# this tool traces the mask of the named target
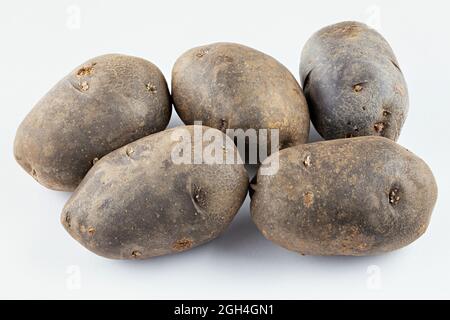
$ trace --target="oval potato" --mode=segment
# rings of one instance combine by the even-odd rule
[[[302,52],[300,68],[300,78],[310,110],[312,123],[320,135],[327,140],[332,139],[361,136],[382,136],[396,141],[400,134],[401,129],[408,113],[408,93],[406,83],[396,58],[391,48],[387,42],[378,32],[359,22],[341,22],[324,28],[315,33],[307,42]]]
[[[216,128],[224,132],[228,129],[279,129],[279,147],[282,148],[307,142],[310,122],[308,108],[301,88],[291,73],[281,64],[273,58],[256,50],[242,45],[231,43],[216,43],[191,49],[178,58],[173,68],[172,75],[172,94],[176,111],[185,124],[192,124],[196,121],[202,121],[203,125]],[[270,151],[270,137],[268,149]]]
[[[37,104],[21,123],[17,131],[14,146],[15,157],[19,164],[41,184],[51,189],[69,191],[74,190],[94,163],[104,155],[130,142],[152,133],[163,130],[168,124],[171,114],[171,101],[166,81],[158,68],[144,59],[116,54],[108,54],[91,59],[75,69],[53,87]]]
[[[251,202],[251,213],[254,221],[265,237],[286,248],[307,255],[369,255],[382,253],[403,247],[414,241],[426,231],[437,196],[437,186],[432,173],[424,161],[389,139],[380,137],[360,137],[320,142],[285,149],[265,160],[274,161],[273,157],[279,156],[279,171],[273,175],[257,175]]]
[[[65,206],[61,216],[61,222],[70,235],[91,251],[101,256],[116,259],[143,259],[187,250],[213,239],[223,232],[233,218],[244,201],[248,188],[248,177],[243,164],[210,163],[202,162],[197,164],[174,161],[172,156],[176,152],[178,143],[174,136],[177,130],[184,130],[192,137],[194,132],[193,126],[172,129],[151,135],[129,144],[107,155],[94,165]],[[218,130],[205,127],[198,126],[201,132],[209,132],[229,140],[226,148],[218,148],[225,154],[231,154],[238,159],[239,155],[232,141]],[[205,151],[207,146],[204,144],[201,150]]]

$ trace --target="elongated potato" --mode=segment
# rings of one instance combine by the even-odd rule
[[[163,130],[168,124],[171,113],[170,95],[164,77],[157,67],[148,61],[136,57],[114,54],[110,54],[94,58],[82,64],[60,81],[43,97],[26,117],[17,130],[14,146],[14,154],[19,164],[41,184],[51,189],[70,191],[75,189],[95,161],[111,151],[149,134]]]
[[[437,196],[437,186],[432,173],[424,161],[389,139],[378,137],[358,137],[301,145],[283,150],[267,159],[279,156],[279,171],[274,175],[258,175],[253,190],[251,205],[251,213],[254,221],[265,237],[290,250],[309,255],[366,255],[377,254],[401,248],[414,241],[426,231]]]
[[[303,88],[310,110],[312,122],[321,136],[327,140],[340,138],[372,135],[385,137],[397,141],[408,111],[408,95],[406,83],[396,58],[390,46],[378,32],[359,22],[341,22],[324,28],[315,33],[307,42],[302,52],[300,68],[300,75]]]
[[[197,163],[174,161],[174,155],[179,153],[178,129],[187,134],[189,139],[194,136],[194,126],[176,128],[151,135],[129,144],[105,156],[94,165],[65,206],[61,216],[62,224],[69,233],[86,248],[101,256],[117,259],[143,259],[187,250],[215,238],[228,226],[244,200],[248,189],[248,177],[243,164],[231,164],[201,161]],[[220,153],[231,155],[237,159],[239,155],[232,141],[218,130],[200,126],[196,126],[202,132],[211,132],[223,140],[228,139],[226,147],[218,146]],[[199,153],[207,153],[209,144],[204,144]],[[183,150],[190,153],[197,147],[192,146]],[[217,139],[213,143],[221,143]]]
[[[261,52],[242,45],[230,43],[216,43],[191,49],[182,55],[175,63],[172,73],[172,94],[176,110],[182,120],[186,124],[192,124],[196,121],[202,121],[203,125],[216,128],[224,132],[228,129],[279,129],[279,146],[282,148],[307,142],[310,122],[308,108],[300,86],[290,72],[281,64],[273,58]]]

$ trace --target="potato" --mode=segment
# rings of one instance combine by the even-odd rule
[[[281,64],[273,58],[261,52],[242,45],[230,43],[216,43],[191,49],[182,55],[175,63],[172,73],[172,94],[175,108],[180,117],[185,124],[192,124],[196,121],[202,121],[203,125],[216,128],[224,132],[228,129],[279,129],[279,147],[282,148],[307,142],[310,122],[308,109],[301,87],[289,71]],[[269,155],[271,148],[271,137],[269,137],[267,151]]]
[[[17,131],[14,146],[14,154],[18,163],[41,184],[51,189],[69,191],[73,191],[94,163],[104,155],[130,142],[150,134],[163,130],[168,124],[171,114],[171,102],[167,84],[160,70],[150,62],[136,57],[114,54],[110,54],[94,58],[82,64],[55,85],[37,104],[21,123]]]
[[[359,22],[342,22],[321,29],[308,40],[302,52],[300,68],[300,78],[309,107],[313,124],[316,129],[323,138],[328,139],[362,136],[381,136],[397,141],[408,111],[408,95],[406,83],[396,58],[390,46],[378,32]]]
[[[391,140],[381,137],[356,137],[315,143],[288,148],[270,156],[266,161],[270,161],[274,157],[279,156],[279,171],[273,175],[257,175],[251,202],[251,213],[254,221],[265,237],[290,250],[309,255],[353,255],[357,256],[377,254],[401,248],[414,241],[426,231],[437,196],[437,186],[432,173],[424,161]]]
[[[174,137],[180,129],[190,136],[194,134],[194,126],[171,129],[142,138],[106,155],[94,165],[65,206],[61,216],[62,223],[69,234],[87,248],[100,256],[116,259],[144,259],[156,256],[179,252],[192,248],[213,239],[223,232],[237,212],[244,200],[248,189],[248,177],[243,164],[209,163],[203,161],[197,164],[191,163],[181,163],[173,160],[179,142]],[[201,134],[210,131],[221,138],[228,139],[227,146],[219,145],[220,153],[232,155],[240,159],[232,140],[217,130],[196,125]],[[203,145],[202,149],[205,153],[208,147]],[[189,153],[194,149],[189,147]]]

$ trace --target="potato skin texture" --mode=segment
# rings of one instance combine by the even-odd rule
[[[328,141],[296,146],[279,152],[279,171],[273,176],[257,175],[257,182],[252,195],[251,208],[252,218],[265,237],[290,250],[309,255],[349,255],[358,256],[378,254],[401,248],[409,244],[421,236],[427,228],[437,196],[437,186],[431,171],[424,161],[389,139],[380,137],[360,137]]]
[[[172,161],[171,154],[175,144],[171,136],[176,128],[142,138],[107,155],[94,165],[65,206],[61,215],[61,222],[70,235],[91,251],[101,256],[114,259],[142,259],[184,251],[213,239],[223,232],[238,211],[246,196],[248,188],[248,177],[243,164],[177,164]],[[234,152],[235,156],[239,156],[235,147],[231,141],[227,152]],[[193,133],[193,126],[183,127]],[[224,138],[225,134],[211,128]]]
[[[326,140],[360,136],[382,136],[396,141],[400,134],[401,129],[408,113],[409,103],[407,86],[394,53],[388,43],[379,33],[362,23],[349,21],[330,25],[316,32],[306,43],[302,52],[300,67],[300,78],[310,110],[312,123],[321,136]]]
[[[166,81],[162,73],[155,65],[141,58],[116,54],[109,54],[94,58],[82,64],[55,85],[36,105],[18,127],[14,144],[14,155],[19,164],[40,183],[50,189],[66,191],[73,191],[81,181],[96,160],[108,153],[128,143],[150,134],[163,130],[168,124],[171,114],[171,100]]]
[[[172,94],[176,111],[185,124],[192,124],[196,121],[202,121],[203,125],[219,129],[224,132],[228,129],[279,129],[279,136],[280,148],[306,143],[308,138],[310,122],[308,108],[301,88],[293,76],[283,65],[273,58],[257,50],[236,43],[215,43],[191,49],[178,58],[173,68],[172,75]]]

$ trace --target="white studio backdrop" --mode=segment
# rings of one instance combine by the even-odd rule
[[[30,1],[6,1],[0,5],[0,101],[1,105],[0,166],[0,298],[112,298],[183,299],[210,298],[248,299],[355,298],[359,299],[422,298],[450,298],[450,266],[449,133],[450,5],[448,1],[261,1],[106,1],[68,0],[60,1]],[[16,128],[35,103],[61,78],[76,66],[94,56],[112,52],[140,56],[153,62],[163,71],[169,83],[173,64],[179,55],[195,46],[222,41],[241,43],[269,54],[288,67],[297,79],[301,48],[311,34],[324,26],[343,20],[357,20],[367,23],[381,32],[393,47],[408,84],[410,97],[410,111],[399,142],[425,160],[433,170],[438,183],[439,195],[430,226],[426,234],[413,244],[399,251],[375,257],[320,257],[302,256],[279,247],[264,239],[250,220],[248,198],[227,231],[218,239],[188,252],[144,261],[117,261],[104,259],[89,252],[69,236],[60,224],[59,214],[70,193],[50,191],[38,184],[14,162],[12,147]],[[182,124],[174,111],[170,127]]]

